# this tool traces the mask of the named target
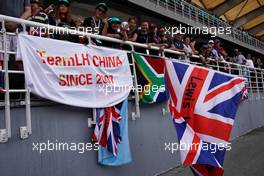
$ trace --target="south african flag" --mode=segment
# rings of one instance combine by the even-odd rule
[[[165,67],[165,63],[164,59],[157,57],[152,57],[140,55],[134,52],[132,54],[133,58],[134,57],[136,65],[137,77],[138,84],[141,88],[138,88],[140,95],[140,102],[143,103],[149,104],[161,102],[167,100],[167,93],[165,87],[164,79]]]

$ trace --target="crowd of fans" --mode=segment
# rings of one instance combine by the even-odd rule
[[[122,22],[120,18],[116,17],[107,18],[108,5],[104,3],[97,4],[93,16],[85,18],[80,17],[75,20],[74,21],[71,13],[70,2],[67,0],[58,0],[57,5],[51,4],[45,9],[40,0],[23,0],[19,1],[13,0],[8,1],[0,1],[0,14],[11,16],[60,27],[79,29],[95,34],[101,35],[117,39],[147,44],[149,49],[135,48],[135,50],[142,53],[146,53],[155,55],[166,49],[177,51],[184,53],[183,59],[190,61],[200,62],[205,66],[214,64],[218,62],[223,62],[227,61],[248,66],[254,68],[263,68],[263,61],[259,58],[252,57],[249,53],[246,57],[236,48],[233,53],[235,53],[234,57],[230,57],[230,56],[222,45],[220,39],[210,40],[199,48],[196,47],[196,41],[190,35],[184,35],[179,31],[174,34],[174,36],[168,36],[163,27],[159,27],[154,23],[146,21],[139,22],[137,17],[133,16]],[[87,43],[89,41],[80,36],[55,34],[49,35],[43,31],[34,29],[29,28],[28,31],[33,35],[40,35],[47,37],[75,42]],[[103,46],[129,50],[131,47],[113,42],[94,39],[91,41],[94,45]],[[20,28],[20,26],[11,22],[6,22],[5,26],[8,32],[14,32]],[[151,46],[155,46],[160,48],[160,51],[154,51],[150,49]],[[229,68],[223,63],[223,71],[229,71]],[[195,59],[192,55],[199,55]],[[17,6],[13,6],[15,2]]]
[[[109,18],[107,12],[109,7],[104,3],[97,4],[93,15],[85,18],[81,17],[74,19],[71,13],[71,5],[69,0],[59,0],[56,4],[52,4],[47,7],[43,6],[40,0],[9,0],[7,1],[0,1],[0,14],[37,22],[76,30],[105,36],[121,40],[146,44],[147,48],[137,47],[133,48],[138,52],[153,55],[160,55],[166,49],[184,53],[180,58],[176,55],[165,51],[165,56],[184,60],[200,64],[213,69],[220,69],[222,71],[235,74],[241,74],[236,70],[237,66],[235,64],[231,65],[226,62],[230,62],[247,66],[251,68],[260,68],[264,69],[264,65],[262,60],[248,54],[245,57],[242,52],[237,49],[233,50],[233,58],[225,49],[219,39],[214,40],[210,39],[204,43],[197,41],[190,35],[184,35],[178,30],[173,36],[169,36],[166,32],[165,27],[161,27],[154,23],[147,21],[139,21],[137,17],[133,16],[124,21],[117,17],[113,17]],[[82,36],[55,33],[51,34],[41,28],[26,27],[26,31],[31,35],[33,35],[86,44],[90,42],[94,45],[103,46],[127,50],[131,50],[131,46],[127,45],[94,38],[90,40]],[[10,89],[21,89],[24,85],[24,75],[19,75],[9,74]],[[6,42],[7,51],[16,51],[17,36],[7,35]],[[16,61],[14,55],[9,55],[9,69],[16,70],[23,70],[23,65],[21,61]],[[5,28],[7,32],[18,32],[24,30],[22,26],[13,22],[5,21]],[[256,86],[256,79],[260,79],[259,73],[249,72],[250,68],[242,71],[245,78],[252,76],[251,85]],[[3,37],[0,33],[0,50],[3,50]],[[22,94],[12,94],[11,99],[19,99]],[[3,66],[3,53],[0,53],[0,66]],[[151,46],[159,47],[159,50],[153,50]],[[3,94],[0,94],[0,99],[3,99]],[[1,29],[3,24],[0,24]],[[216,65],[221,66],[216,68]],[[259,84],[262,81],[258,80]],[[246,84],[249,85],[249,80]]]

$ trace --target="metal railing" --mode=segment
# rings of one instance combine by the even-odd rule
[[[173,55],[171,57],[180,59],[181,58],[186,58],[185,54],[180,52],[167,49],[160,51],[159,47],[152,46],[150,47],[147,45],[128,41],[124,41],[108,37],[77,31],[72,30],[65,28],[53,26],[20,19],[2,15],[0,15],[0,21],[2,25],[0,36],[2,35],[3,39],[2,43],[3,48],[0,48],[0,55],[4,55],[3,66],[2,72],[4,73],[4,90],[3,92],[5,96],[4,102],[5,112],[5,128],[0,130],[0,142],[7,142],[11,135],[11,129],[10,106],[10,93],[25,93],[25,99],[22,104],[26,106],[26,126],[20,127],[20,137],[23,139],[27,138],[31,133],[31,115],[30,111],[31,103],[30,93],[27,88],[21,89],[10,89],[9,84],[9,74],[24,74],[24,70],[9,70],[8,65],[9,55],[16,55],[16,51],[9,51],[7,47],[7,36],[11,36],[15,37],[18,33],[10,33],[6,32],[5,27],[5,22],[8,21],[14,22],[21,25],[23,28],[22,32],[26,32],[27,27],[38,27],[50,29],[83,36],[87,37],[90,45],[93,45],[92,39],[95,38],[99,40],[103,40],[111,42],[115,42],[121,44],[130,46],[131,50],[128,52],[135,51],[135,47],[143,48],[147,50],[155,50],[159,51],[160,57],[164,57],[167,54]],[[249,89],[250,100],[253,100],[255,94],[257,95],[256,100],[264,99],[262,92],[264,92],[264,70],[260,69],[250,68],[246,66],[232,63],[230,62],[217,62],[214,60],[210,60],[210,62],[205,65],[203,63],[183,60],[180,61],[184,62],[188,62],[192,64],[198,65],[205,66],[209,68],[228,73],[237,75],[245,78],[247,83],[248,91]],[[139,97],[139,93],[136,89],[134,97],[135,103],[135,111],[133,114],[132,119],[140,118]],[[135,67],[135,62],[133,58],[131,63],[134,83],[134,86],[137,87],[137,79]],[[89,126],[95,123],[95,117],[88,120]],[[195,55],[190,56],[190,58],[195,59],[199,62],[199,56]]]
[[[210,14],[204,10],[201,9],[193,5],[182,0],[146,0],[144,1],[150,2],[154,4],[167,10],[169,10],[175,13],[176,14],[189,19],[195,22],[200,24],[205,27],[222,27],[225,29],[229,28],[231,29],[231,33],[225,35],[229,36],[233,41],[235,39],[239,41],[249,45],[263,52],[264,52],[264,42],[261,41],[251,36],[248,32],[242,31],[231,26],[231,25],[215,16]]]

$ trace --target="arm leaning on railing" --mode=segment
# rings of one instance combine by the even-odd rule
[[[0,15],[0,22],[9,21],[11,21],[22,25],[24,30],[26,29],[26,26],[39,27],[46,28],[50,30],[61,31],[65,32],[65,33],[78,35],[87,37],[90,42],[92,37],[100,40],[110,41],[108,42],[114,42],[127,45],[130,45],[133,51],[134,46],[135,47],[139,47],[143,48],[148,49],[160,50],[160,47],[154,46],[150,46],[146,44],[143,44],[129,41],[125,41],[109,37],[105,36],[98,35],[90,33],[83,32],[61,27],[53,26],[51,25],[34,22],[21,19],[7,16],[3,15]],[[241,69],[239,70],[242,70],[242,66],[243,68],[252,69],[247,66],[237,64],[229,62],[223,61],[225,62],[216,62],[217,64],[221,63],[231,65]],[[163,52],[162,56],[164,56],[164,53],[169,53],[174,54],[179,56],[181,55],[185,55],[185,53],[168,49],[165,49],[161,52]],[[188,57],[199,58],[201,58],[197,55],[193,55],[191,56]],[[255,69],[257,70],[263,71],[262,69]]]

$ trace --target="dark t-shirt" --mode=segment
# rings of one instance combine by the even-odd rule
[[[121,44],[119,43],[107,41],[103,41],[103,46],[110,47],[110,48],[114,48],[121,49]],[[123,36],[121,33],[114,30],[110,27],[109,27],[107,31],[107,33],[112,34],[118,34],[120,37],[121,39]]]
[[[52,36],[50,37],[61,40],[65,40],[77,43],[79,43],[79,37],[77,35],[65,34],[56,33]],[[61,27],[67,28],[69,29],[73,29],[74,31],[76,24],[75,26],[75,22],[72,20],[69,22],[57,20],[56,22],[56,20],[54,21],[56,26]]]
[[[149,33],[145,34],[141,33],[143,32],[139,30],[138,32],[138,36],[136,42],[141,43],[149,43],[150,39],[150,37]]]
[[[148,43],[151,43],[160,44],[161,40],[159,36],[155,35],[150,33],[150,35]]]
[[[103,20],[94,21],[96,20],[92,17],[89,17],[85,19],[82,25],[84,27],[89,27],[93,28],[91,29],[93,34],[97,34],[101,35],[104,27],[104,25],[102,21]]]
[[[132,31],[130,29],[127,33],[128,38],[130,38],[134,37],[134,34],[138,34],[138,30],[136,29]]]
[[[182,41],[173,39],[171,42],[173,42],[170,44],[172,44],[178,49],[184,49],[184,46]]]
[[[30,0],[0,0],[0,14],[1,14],[14,17],[20,18],[20,17],[23,13],[25,9],[26,6],[30,6]]]

